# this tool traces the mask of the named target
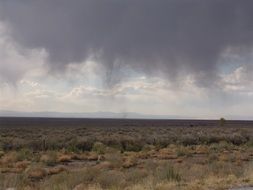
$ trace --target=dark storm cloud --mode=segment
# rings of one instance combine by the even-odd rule
[[[222,52],[229,47],[235,47],[241,50],[249,50],[253,43],[253,0],[131,0],[0,0],[1,19],[9,23],[12,28],[12,34],[17,41],[27,47],[34,48],[41,47],[46,49],[50,55],[50,62],[52,69],[61,70],[70,62],[80,62],[95,54],[97,58],[105,67],[110,75],[117,73],[118,68],[129,66],[135,70],[149,74],[161,73],[173,79],[183,70],[194,75],[199,84],[208,85],[216,76],[217,62]]]

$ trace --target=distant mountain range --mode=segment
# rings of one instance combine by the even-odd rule
[[[188,117],[176,115],[160,115],[144,114],[132,112],[123,112],[119,113],[113,112],[86,112],[82,113],[64,112],[46,112],[48,111],[42,112],[24,112],[14,111],[4,110],[0,110],[0,117],[39,117],[60,118],[115,118],[140,119],[198,119],[202,118],[203,120],[203,117]],[[224,119],[241,120],[253,120],[253,116],[244,116],[230,115],[228,116],[221,116],[226,118]],[[215,119],[220,119],[218,118],[212,118]]]
[[[127,112],[120,113],[110,112],[92,112],[78,113],[58,112],[20,112],[16,111],[0,110],[0,117],[43,117],[62,118],[131,118],[146,119],[150,118],[151,119],[176,119],[183,118],[178,116],[156,115],[140,114],[141,113]]]

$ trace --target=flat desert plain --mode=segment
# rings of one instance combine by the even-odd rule
[[[187,120],[152,120],[130,119],[81,119],[59,118],[0,118],[0,189],[31,190],[98,190],[102,189],[149,190],[226,190],[236,188],[252,189],[253,183],[253,121]]]

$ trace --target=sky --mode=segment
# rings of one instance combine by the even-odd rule
[[[252,0],[239,1],[235,0],[124,0],[70,0],[0,0],[0,110],[8,110],[24,112],[36,112],[47,111],[80,113],[85,112],[134,112],[143,114],[177,116],[184,118],[220,118],[253,119],[253,23]]]

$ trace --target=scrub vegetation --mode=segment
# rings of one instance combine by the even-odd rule
[[[232,187],[253,185],[253,128],[248,126],[237,127],[228,125],[228,120],[222,127],[217,120],[217,126],[196,126],[191,124],[187,126],[179,127],[154,125],[149,126],[148,120],[145,125],[140,127],[130,125],[128,120],[124,120],[117,126],[88,126],[82,124],[74,126],[49,126],[48,124],[35,126],[23,125],[7,126],[3,121],[0,130],[0,190],[11,188],[22,190],[98,190],[102,189],[151,190],[206,190],[210,189],[219,190],[225,190]]]

